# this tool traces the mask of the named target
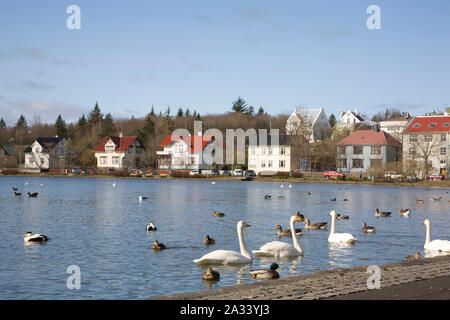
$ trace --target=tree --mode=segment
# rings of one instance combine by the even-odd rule
[[[84,114],[83,113],[82,117],[80,117],[77,123],[77,126],[81,128],[85,128],[87,125],[87,121]]]
[[[248,108],[246,103],[244,99],[243,99],[239,96],[237,100],[233,102],[232,107],[232,111],[242,113],[246,113],[248,112]]]
[[[65,138],[67,138],[68,134],[68,132],[65,121],[62,118],[60,114],[59,115],[55,123],[56,134],[60,137]]]
[[[201,117],[199,112],[195,118],[196,121],[201,121]]]
[[[191,115],[190,112],[189,108],[186,108],[185,112],[184,116],[185,114],[185,117],[189,117]]]
[[[0,128],[6,128],[6,124],[3,118],[0,118]]]
[[[253,106],[249,106],[248,111],[247,109],[247,113],[249,116],[253,116],[254,114],[254,108]]]
[[[333,127],[336,125],[336,121],[337,122],[335,117],[334,114],[331,114],[328,121],[331,128],[335,128]]]
[[[182,117],[183,117],[184,114],[182,108],[180,107],[177,112],[177,118]]]
[[[89,125],[94,125],[100,123],[103,119],[103,114],[102,114],[97,102],[96,103],[94,107],[88,115],[88,119],[87,120]]]
[[[115,130],[114,125],[114,121],[112,116],[109,112],[102,121],[101,134],[102,137],[111,135],[114,131]]]
[[[150,112],[151,117],[152,116],[156,116],[154,109],[154,108],[153,104]]]
[[[17,122],[15,127],[18,129],[24,129],[28,128],[28,124],[23,114],[21,114]]]
[[[137,138],[144,147],[147,143],[148,137],[150,135],[154,135],[155,129],[155,124],[153,120],[152,121],[152,117],[151,113],[146,116],[144,126],[140,129],[138,130],[137,134]]]
[[[258,110],[258,115],[263,115],[264,114],[264,110],[262,106],[260,106],[260,108]]]

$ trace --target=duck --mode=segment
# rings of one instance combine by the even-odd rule
[[[215,244],[215,240],[207,235],[203,242],[203,243],[207,245],[214,244]]]
[[[333,243],[346,243],[353,244],[356,240],[356,239],[352,234],[348,233],[336,233],[335,230],[335,223],[337,215],[337,213],[333,210],[328,214],[332,217],[332,221],[331,230],[328,238],[328,242]]]
[[[292,235],[291,231],[292,230],[288,229],[283,230],[281,225],[277,224],[274,228],[274,230],[278,230],[277,234],[278,234],[279,237],[286,236],[291,237]],[[302,229],[300,228],[296,228],[295,231],[296,235],[301,235],[302,233]]]
[[[163,243],[159,243],[156,239],[151,247],[152,249],[157,250],[161,250],[166,249],[166,247]]]
[[[408,261],[411,260],[417,260],[422,258],[422,257],[419,251],[414,255],[410,255],[404,258],[404,260]]]
[[[404,217],[408,217],[410,216],[410,212],[411,212],[409,208],[405,209],[400,208],[399,211],[399,215]]]
[[[212,281],[218,281],[220,280],[220,276],[219,272],[218,272],[214,270],[210,267],[203,273],[202,278],[203,280]]]
[[[213,211],[212,214],[214,217],[221,217],[225,216],[225,213],[224,213]]]
[[[426,227],[426,240],[424,245],[424,249],[432,251],[446,252],[450,252],[450,241],[448,240],[442,240],[438,239],[436,240],[430,241],[431,233],[431,223],[429,219],[425,219],[423,223]]]
[[[40,234],[34,234],[31,232],[27,232],[24,236],[24,242],[27,243],[42,243],[48,241],[49,239],[46,235]]]
[[[252,253],[258,256],[270,256],[280,258],[286,258],[302,256],[304,252],[303,249],[299,243],[295,231],[295,223],[298,221],[302,221],[302,219],[296,215],[290,217],[290,226],[293,245],[280,241],[274,241],[267,243],[263,245],[257,250],[253,250]]]
[[[366,222],[365,221],[361,230],[362,232],[369,233],[374,233],[376,232],[376,228],[372,226],[367,226]]]
[[[140,194],[139,199],[139,201],[147,200],[147,197],[145,196],[141,196]]]
[[[337,220],[345,220],[349,219],[349,216],[347,215],[343,215],[337,214],[336,217]]]
[[[14,191],[17,191],[19,189],[15,187],[12,187],[13,192]]]
[[[293,187],[292,184],[288,184],[290,185],[287,187],[292,188]]]
[[[33,193],[27,192],[28,197],[37,197],[38,195],[38,193],[36,192]]]
[[[20,196],[23,194],[15,191],[14,190],[14,194],[13,192],[14,196]]]
[[[420,203],[424,203],[424,200],[423,199],[419,199],[415,198],[415,201]]]
[[[281,183],[280,188],[284,188],[284,185],[282,184]]]
[[[344,198],[343,201],[348,201],[348,199]]]
[[[380,212],[378,208],[376,208],[375,211],[375,216],[378,217],[387,217],[391,215],[391,212]]]
[[[284,199],[286,197],[282,196],[277,196],[278,199]]]
[[[150,221],[149,225],[146,227],[146,230],[149,231],[156,231],[157,229],[157,228],[154,223],[153,221]]]
[[[311,192],[307,191],[309,192],[306,192],[307,195],[311,195]]]
[[[270,199],[271,197],[271,195],[266,194],[265,196],[264,194],[264,199]]]
[[[247,264],[252,263],[253,259],[247,248],[245,244],[243,233],[243,229],[251,226],[247,222],[240,220],[237,224],[237,230],[240,247],[240,253],[235,251],[229,250],[216,250],[206,254],[201,257],[201,258],[193,260],[194,263],[201,264],[217,264],[230,265]]]
[[[332,199],[329,200],[331,201],[336,201],[336,198],[332,198]]]
[[[277,263],[272,263],[269,268],[269,269],[250,270],[250,272],[252,279],[260,279],[264,280],[273,279],[278,279],[280,274],[276,271],[281,269]]]
[[[309,219],[305,219],[304,221],[305,225],[305,229],[321,230],[325,230],[327,228],[328,224],[328,222],[324,222],[310,223],[310,221]]]
[[[429,200],[434,201],[439,201],[443,198],[441,197],[431,197],[431,199]]]

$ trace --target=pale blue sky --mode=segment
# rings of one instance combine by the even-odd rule
[[[342,109],[357,109],[370,115],[389,106],[420,114],[450,105],[449,77],[450,73],[450,2],[445,0],[423,1],[412,0],[378,1],[353,0],[343,1],[264,1],[258,0],[196,1],[99,1],[76,0],[30,1],[17,0],[0,2],[0,115],[12,126],[23,112],[30,123],[36,114],[44,121],[55,121],[59,113],[69,122],[88,112],[97,100],[104,113],[110,112],[115,117],[145,116],[153,104],[157,112],[170,106],[174,113],[179,107],[194,109],[203,114],[229,112],[233,100],[240,95],[251,105],[262,106],[270,114],[291,113],[298,104],[308,108],[324,107],[328,116]],[[81,7],[81,30],[67,30],[66,25],[66,9],[71,3]],[[368,30],[366,9],[371,3],[381,7],[381,30]]]

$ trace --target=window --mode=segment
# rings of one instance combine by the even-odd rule
[[[271,168],[273,164],[273,161],[272,160],[268,160],[268,167]]]
[[[338,146],[338,154],[345,154],[345,147],[341,146]]]
[[[347,159],[340,159],[339,158],[338,163],[339,168],[347,168]]]
[[[256,159],[250,159],[249,166],[253,168],[256,167]]]
[[[443,126],[443,127],[447,127],[450,126],[450,122],[446,122],[448,123],[444,123]]]
[[[445,142],[446,140],[447,133],[446,135],[446,133],[442,133],[441,136],[441,142]]]
[[[436,127],[436,123],[431,123],[427,126],[430,127]]]
[[[445,167],[446,161],[447,160],[440,160],[441,167]]]
[[[270,147],[268,147],[268,155],[272,155],[272,148]]]
[[[285,155],[286,153],[286,148],[282,147],[280,149],[280,155]]]
[[[353,153],[356,154],[362,154],[363,152],[363,147],[359,146],[354,146],[353,149]]]
[[[413,125],[413,128],[418,128],[422,125],[419,123],[417,123]]]
[[[119,157],[112,157],[112,164],[119,164]]]
[[[114,152],[115,146],[113,145],[108,145],[110,146],[105,146],[105,151],[108,152]]]
[[[107,164],[107,157],[106,156],[102,156],[101,158],[100,156],[100,164]]]
[[[279,167],[281,168],[285,168],[286,165],[285,160],[280,160],[279,163]]]
[[[434,139],[433,138],[432,134],[425,134],[424,140],[426,141],[424,142],[430,142]]]
[[[265,160],[261,160],[261,167],[264,168],[265,168]]]
[[[417,153],[415,148],[410,148],[409,151],[409,155],[413,156],[417,155],[415,154]]]
[[[250,150],[251,155],[255,155],[256,151],[255,152],[255,147],[252,147]]]
[[[440,150],[440,155],[446,155],[446,151],[448,151],[446,149],[448,148],[445,147],[441,147]]]
[[[377,155],[381,154],[381,146],[371,146],[371,154],[373,155]]]
[[[353,159],[352,167],[355,168],[363,168],[363,159]]]
[[[409,139],[410,142],[417,142],[417,135],[415,134],[410,134]]]
[[[266,155],[266,149],[264,146],[261,150],[261,154],[264,155]]]

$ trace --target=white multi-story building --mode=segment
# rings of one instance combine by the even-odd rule
[[[36,140],[24,151],[25,155],[24,166],[25,169],[47,169],[54,168],[64,165],[60,162],[65,160],[64,159],[66,143],[66,138],[57,137],[41,137]]]
[[[403,132],[407,126],[411,119],[405,119],[403,120],[391,120],[381,121],[379,122],[380,130],[382,130],[388,133],[394,137],[401,142],[403,141]]]
[[[139,168],[142,163],[143,150],[136,136],[123,136],[121,134],[118,136],[107,136],[102,139],[94,149],[96,160],[97,158],[97,168],[111,168],[115,169],[132,168]]]
[[[450,144],[450,115],[437,115],[435,116],[417,116],[411,121],[403,132],[403,163],[404,171],[412,173],[422,178],[428,173],[430,174],[434,173],[446,176],[448,176],[450,166],[449,162]]]
[[[341,130],[347,129],[348,130],[353,130],[356,125],[364,121],[364,120],[355,108],[355,112],[350,110],[345,112],[341,111],[340,118],[336,125],[336,129]]]
[[[286,123],[286,133],[289,135],[301,135],[307,139],[312,143],[323,140],[325,137],[325,133],[326,129],[330,129],[328,119],[323,108],[317,109],[307,109],[297,108],[289,117]]]

